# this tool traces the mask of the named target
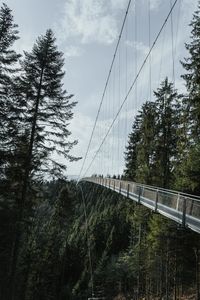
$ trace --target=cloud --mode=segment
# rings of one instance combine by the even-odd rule
[[[142,0],[140,1],[142,6],[147,7],[148,7],[148,5],[150,4],[150,10],[153,11],[157,11],[159,9],[162,2],[162,0],[146,0]],[[136,2],[135,3],[134,1],[133,6],[135,9]],[[149,4],[148,3],[148,1],[150,1],[149,3]]]
[[[148,60],[137,81],[137,92],[133,89],[127,101],[128,113],[123,109],[116,122],[114,128],[108,136],[100,154],[95,160],[89,173],[107,173],[116,174],[123,170],[123,160],[126,136],[122,137],[124,125],[128,120],[128,132],[131,131],[131,126],[136,110],[141,108],[141,106],[145,101],[150,99],[149,90],[150,86],[149,81],[149,63]],[[152,74],[151,91],[156,90],[159,86],[161,81],[167,76],[172,80],[172,49],[170,20],[168,25],[154,48],[151,55],[151,64]],[[190,29],[187,25],[191,19],[195,4],[189,0],[185,0],[182,4],[180,12],[180,20],[174,18],[174,45],[176,49],[175,58],[175,84],[179,92],[184,92],[184,81],[178,77],[184,72],[181,67],[179,61],[184,56],[188,57],[185,51],[184,42],[189,41]],[[84,156],[92,129],[94,121],[90,113],[90,117],[79,113],[75,117],[72,128],[73,135],[79,137],[79,143],[75,149],[79,156]],[[126,40],[124,46],[128,47],[129,53],[128,58],[133,59],[128,62],[128,76],[122,73],[120,78],[125,80],[126,77],[131,78],[130,85],[135,78],[134,69],[135,62],[130,54],[134,51],[138,51],[142,55],[138,55],[138,60],[137,64],[139,69],[144,60],[149,48],[144,41],[134,42]],[[102,121],[101,118],[97,125],[97,130],[94,137],[86,163],[87,167],[101,142],[103,136],[112,120],[109,119]],[[151,0],[151,9],[155,10],[159,9],[160,1],[155,0]],[[73,173],[79,173],[81,162],[77,162]],[[173,16],[177,16],[179,7],[177,6]],[[118,132],[118,122],[122,131]],[[159,28],[155,28],[155,35],[158,32]],[[122,1],[117,1],[119,8]],[[151,100],[154,100],[152,91]],[[101,113],[100,117],[107,115]],[[121,102],[125,99],[122,95]],[[164,19],[166,12],[163,12]],[[117,156],[120,151],[120,157]],[[118,110],[117,104],[115,109]],[[193,1],[197,4],[197,0]],[[118,151],[118,143],[120,147]],[[107,2],[112,3],[111,0]],[[179,30],[177,30],[179,23]],[[125,67],[121,72],[126,69]],[[93,97],[94,99],[99,97]]]
[[[161,0],[150,0],[150,9],[153,10],[157,10],[159,7],[161,3]]]
[[[110,44],[114,42],[117,36],[118,32],[118,27],[117,20],[116,16],[120,9],[125,8],[125,0],[104,0],[100,1],[96,0],[67,0],[65,4],[63,17],[59,26],[59,31],[61,30],[63,40],[70,37],[76,38],[80,38],[81,43],[85,44],[92,42],[96,42],[104,44]]]
[[[111,0],[111,3],[112,9],[123,10],[126,8],[128,2],[126,1],[128,0]]]
[[[127,40],[126,42],[125,40],[125,45],[134,49],[144,55],[147,55],[149,51],[149,47],[144,44],[145,43],[140,42]]]
[[[108,173],[115,174],[113,173],[118,173],[118,165],[120,165],[120,170],[123,171],[123,158],[125,146],[124,137],[122,132],[118,132],[112,130],[108,136],[105,143],[106,147],[102,147],[93,164],[89,171],[89,175],[95,172],[96,169],[100,173],[104,173],[106,168]],[[88,144],[90,136],[94,123],[93,119],[79,112],[74,117],[70,124],[70,129],[73,133],[73,136],[79,136],[79,142],[77,146],[71,151],[74,156],[80,156],[84,157]],[[109,118],[105,120],[99,120],[96,127],[84,169],[84,171],[86,170],[97,151],[113,119]],[[68,169],[68,174],[79,174],[80,169],[83,162],[83,160],[77,162],[70,165]],[[122,155],[122,161],[119,163],[117,162],[118,158],[118,151],[116,151],[116,145],[120,145],[120,152]],[[105,163],[99,165],[99,158],[103,158]],[[133,113],[134,115],[134,110],[129,113]],[[125,118],[124,114],[121,118]],[[116,122],[115,127],[118,126]]]
[[[67,46],[65,50],[64,49],[64,54],[66,58],[71,57],[78,57],[82,56],[83,52],[83,49],[80,48],[75,46]]]

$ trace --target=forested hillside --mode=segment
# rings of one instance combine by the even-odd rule
[[[77,142],[69,139],[71,133],[68,129],[69,123],[73,116],[73,109],[76,104],[73,100],[73,96],[63,89],[64,67],[63,53],[58,50],[55,36],[50,28],[37,39],[29,53],[25,51],[23,56],[16,53],[14,45],[19,36],[18,28],[14,21],[12,12],[7,5],[3,4],[0,9],[0,236],[1,240],[0,255],[0,300],[70,300],[87,299],[93,295],[107,300],[114,299],[155,299],[200,299],[200,235],[193,232],[124,197],[97,185],[81,181],[77,183],[66,179],[67,162],[80,159],[72,156],[70,151]],[[200,19],[200,5],[191,22],[191,40],[186,46],[189,55],[181,62],[184,71],[182,76],[188,91],[184,94],[176,89],[167,77],[154,92],[154,101],[145,102],[135,117],[125,152],[125,169],[122,175],[123,179],[200,195]]]
[[[42,186],[42,193],[27,233],[24,237],[17,268],[17,284],[15,292],[15,299],[86,299],[91,297],[93,291],[96,297],[105,297],[107,299],[159,299],[195,299],[198,287],[197,276],[199,269],[199,235],[181,227],[144,207],[101,187],[90,184],[82,183],[77,186],[75,182],[54,181]],[[9,292],[6,287],[6,278],[0,277],[3,283],[2,294],[2,299],[9,299]]]
[[[63,88],[63,78],[65,74],[63,70],[64,62],[63,53],[59,52],[56,45],[56,40],[51,29],[37,39],[30,52],[24,51],[23,57],[14,51],[14,43],[19,37],[18,27],[14,22],[12,10],[4,3],[0,9],[0,200],[1,246],[0,257],[1,263],[0,274],[1,280],[0,299],[16,299],[18,285],[20,264],[24,247],[28,246],[31,229],[35,221],[35,215],[42,200],[42,195],[41,185],[49,178],[62,178],[67,166],[59,161],[72,161],[78,159],[70,155],[70,151],[77,141],[69,141],[70,132],[68,127],[73,115],[72,109],[76,104]],[[27,258],[27,265],[29,269],[30,262]]]

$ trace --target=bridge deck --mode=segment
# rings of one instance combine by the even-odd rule
[[[112,190],[116,192],[161,214],[168,218],[173,220],[182,225],[188,227],[195,232],[200,233],[200,197],[171,190],[163,189],[127,181],[120,180],[108,178],[94,177],[82,178],[82,182],[83,181],[91,182],[103,186]]]

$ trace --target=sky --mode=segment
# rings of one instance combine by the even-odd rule
[[[185,72],[182,68],[180,63],[187,55],[184,44],[190,41],[190,27],[188,26],[197,7],[198,0],[178,0],[174,10],[159,38],[151,54],[134,85],[112,129],[109,133],[103,145],[97,153],[99,146],[126,96],[130,87],[134,81],[136,76],[172,5],[175,0],[132,0],[118,50],[105,94],[101,111],[89,152],[81,176],[97,173],[102,174],[119,174],[123,172],[124,166],[124,153],[128,138],[135,115],[145,101],[154,99],[153,90],[157,89],[161,81],[167,76],[172,81],[179,92],[184,92],[184,83],[179,75]],[[77,157],[84,157],[92,130],[99,105],[102,98],[104,88],[128,3],[129,0],[3,0],[12,9],[15,22],[19,25],[20,39],[16,42],[15,49],[22,54],[23,50],[30,51],[38,36],[44,34],[48,28],[52,28],[57,39],[58,49],[64,53],[66,74],[64,80],[64,86],[69,94],[74,94],[74,100],[78,102],[74,110],[74,117],[70,124],[71,140],[75,139],[79,141],[71,153]],[[83,160],[72,163],[67,162],[67,175],[79,175]],[[94,163],[90,163],[95,156]],[[89,171],[85,172],[90,164]]]

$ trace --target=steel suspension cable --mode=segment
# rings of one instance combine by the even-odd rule
[[[159,66],[158,79],[158,84],[160,84],[161,75],[163,62],[163,55],[165,42],[166,36],[166,29],[165,29],[163,34],[161,48],[160,62]]]
[[[173,18],[173,14],[172,12],[170,17],[171,23],[171,43],[172,59],[172,79],[174,87],[175,89],[175,65],[174,50],[174,29]],[[172,7],[172,0],[170,0],[170,7]]]
[[[151,46],[151,7],[150,7],[151,5],[150,0],[148,0],[148,25],[149,29],[148,33],[149,43],[149,50]],[[149,56],[149,99],[151,102],[151,96],[152,90],[151,92],[152,86],[152,77],[151,62],[151,53]]]
[[[137,25],[138,20],[137,16],[138,12],[137,2],[136,0],[135,7],[135,18],[134,22],[135,30],[134,32],[135,36],[135,43],[137,43],[138,37],[138,23]],[[136,48],[135,55],[135,64],[134,73],[135,71],[134,75],[135,77],[137,76],[138,68],[138,59],[137,50]],[[136,110],[137,108],[138,100],[137,96],[138,96],[137,82],[136,81],[135,88],[135,100]]]
[[[104,143],[113,126],[123,107],[128,98],[128,97],[132,90],[145,65],[146,65],[146,63],[159,38],[169,19],[178,1],[179,0],[175,0],[172,6],[158,33],[151,47],[142,64],[135,78],[128,91],[128,92],[123,101],[109,128],[101,143],[92,160],[85,172],[84,175],[85,176],[89,170],[93,163],[97,155]]]
[[[94,124],[92,131],[87,148],[86,153],[84,158],[83,163],[81,167],[79,175],[79,180],[83,170],[88,153],[90,148],[94,133],[97,123],[101,109],[104,99],[107,88],[111,74],[115,60],[118,49],[121,39],[124,28],[129,10],[130,6],[132,0],[129,0],[125,14],[120,32],[117,43],[114,53],[113,57],[109,71],[106,81],[101,100],[99,106]]]
[[[176,35],[175,40],[175,44],[174,49],[175,47],[174,53],[175,51],[175,57],[177,53],[176,54],[177,50],[177,40],[179,32],[180,15],[181,11],[182,1],[184,0],[180,0],[179,4],[178,15],[177,20]]]
[[[118,107],[120,106],[121,92],[121,47],[119,47],[119,49],[118,56],[119,54],[118,60],[119,58],[118,62],[119,64],[118,71]],[[119,167],[120,163],[119,164],[120,156],[120,120],[118,120],[117,129],[117,171],[118,175],[117,173],[118,176],[120,172],[119,168],[121,167]]]
[[[128,73],[128,66],[127,68],[128,60],[128,50],[126,46],[125,51],[125,94],[127,93],[128,83],[127,85],[128,76],[127,71]],[[127,134],[127,128],[128,112],[128,105],[126,102],[125,113],[125,128],[124,132],[125,130],[124,137],[124,149],[126,148]],[[128,39],[128,33],[127,22],[126,25],[126,42]]]
[[[90,271],[91,287],[92,293],[92,297],[94,297],[94,282],[93,269],[92,260],[91,251],[91,247],[90,240],[88,232],[88,218],[87,214],[85,198],[83,192],[83,190],[80,184],[76,185],[79,186],[81,192],[81,196],[83,205],[85,219],[86,227],[86,236],[88,252],[89,264]]]

